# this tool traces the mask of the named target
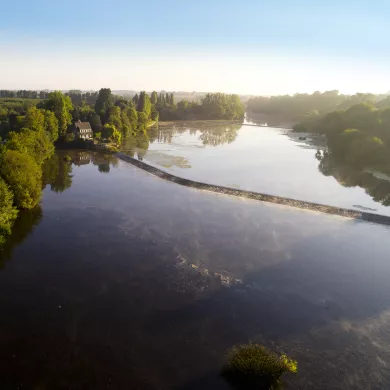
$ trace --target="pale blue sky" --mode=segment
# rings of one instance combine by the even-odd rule
[[[118,0],[114,2],[85,0],[60,2],[51,0],[22,0],[17,3],[7,2],[2,5],[2,22],[0,28],[0,88],[69,88],[96,89],[106,86],[116,89],[147,89],[218,91],[257,94],[278,94],[330,89],[337,89],[347,93],[360,91],[387,92],[390,88],[390,23],[390,1],[376,0],[370,2],[358,0],[268,0],[218,1],[214,0],[180,1],[132,1]]]

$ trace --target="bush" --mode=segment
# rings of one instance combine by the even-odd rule
[[[297,362],[291,359],[286,355],[279,356],[260,345],[250,343],[250,344],[235,346],[228,352],[227,363],[223,370],[223,374],[226,379],[234,385],[241,389],[275,389],[280,385],[282,376],[288,372],[297,372]]]
[[[30,209],[36,206],[40,199],[42,191],[42,184],[41,182],[42,172],[40,168],[32,157],[13,150],[7,150],[1,155],[0,168],[0,175],[8,185],[10,189],[14,194],[14,204],[19,208],[26,209]]]
[[[0,246],[4,243],[6,236],[10,234],[12,225],[17,215],[17,211],[15,207],[13,207],[13,195],[4,181],[0,177]]]

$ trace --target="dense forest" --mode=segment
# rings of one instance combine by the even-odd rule
[[[359,103],[345,110],[339,109],[325,115],[314,115],[293,127],[295,131],[305,131],[323,134],[326,136],[329,149],[334,158],[345,161],[350,164],[376,168],[386,172],[390,171],[390,108],[379,109],[374,106],[367,103]]]

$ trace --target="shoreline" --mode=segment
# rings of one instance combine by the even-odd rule
[[[369,222],[385,225],[390,225],[390,216],[357,211],[333,206],[329,206],[306,201],[302,201],[294,199],[273,195],[266,194],[245,190],[235,189],[217,185],[208,184],[187,179],[176,176],[161,170],[120,152],[115,154],[116,157],[160,178],[183,186],[231,196],[240,197],[271,203],[323,213]]]

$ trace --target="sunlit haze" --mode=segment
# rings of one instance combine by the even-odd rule
[[[390,80],[388,26],[390,3],[383,1],[364,2],[360,1],[254,1],[199,1],[195,2],[149,1],[147,6],[141,2],[119,0],[113,4],[100,1],[69,1],[64,5],[49,0],[39,1],[22,1],[16,13],[13,3],[2,4],[2,15],[13,15],[4,19],[0,31],[0,48],[3,54],[0,64],[0,89],[98,89],[106,85],[112,89],[195,91],[216,91],[266,95],[336,89],[344,93],[364,92],[387,93],[388,87],[384,81]]]

